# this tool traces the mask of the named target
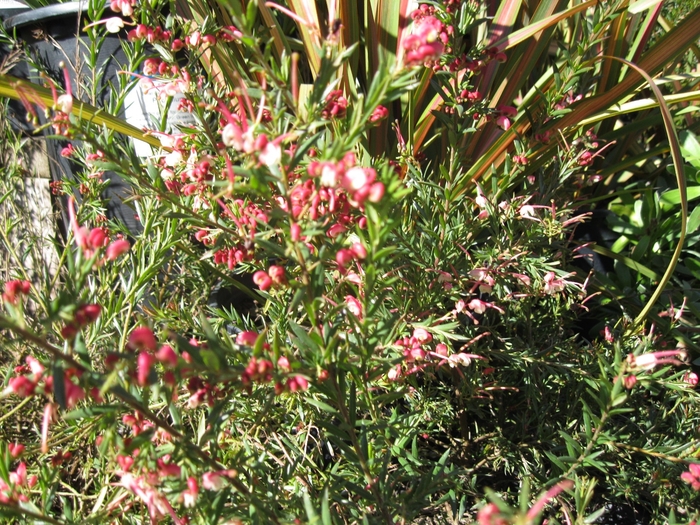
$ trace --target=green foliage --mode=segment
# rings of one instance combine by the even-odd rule
[[[3,224],[3,242],[18,271],[7,275],[0,324],[8,357],[2,361],[3,430],[0,451],[0,511],[3,517],[57,523],[185,523],[427,523],[431,516],[440,523],[593,523],[629,509],[648,523],[684,523],[697,518],[690,466],[700,450],[697,379],[687,362],[697,362],[697,253],[700,150],[692,103],[698,99],[697,78],[680,59],[694,45],[700,10],[650,45],[660,8],[656,3],[462,2],[425,3],[411,26],[408,2],[229,2],[213,6],[193,0],[169,9],[157,2],[135,6],[133,34],[124,43],[130,64],[144,74],[137,84],[124,75],[106,108],[95,108],[101,65],[95,59],[106,30],[100,23],[87,30],[88,72],[81,82],[85,101],[59,99],[55,79],[42,87],[2,75],[0,93],[41,107],[48,132],[73,140],[77,182],[57,189],[73,213],[66,242],[55,245],[59,271],[32,278],[11,242],[12,220]],[[132,232],[107,213],[104,172],[116,173],[134,188],[127,201],[143,230]],[[160,125],[145,133],[118,116],[129,92],[151,89]],[[167,127],[173,105],[195,124]],[[152,145],[152,153],[140,157],[127,135]],[[87,17],[95,21],[106,14],[93,5]],[[597,233],[605,227],[613,233],[609,243]]]

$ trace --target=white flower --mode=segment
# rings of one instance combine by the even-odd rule
[[[111,17],[103,21],[105,25],[106,30],[110,33],[119,33],[124,27],[124,21],[119,17]]]
[[[72,96],[66,93],[66,94],[61,95],[57,98],[56,102],[59,110],[66,114],[70,114],[72,110],[73,104],[73,100]]]
[[[281,160],[281,149],[279,145],[274,144],[274,142],[269,142],[265,147],[258,157],[258,160],[265,165],[270,168],[279,164]]]

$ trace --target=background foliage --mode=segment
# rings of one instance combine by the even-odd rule
[[[113,5],[129,24],[120,34],[128,63],[122,67],[143,77],[115,85],[109,108],[96,109],[99,63],[87,53],[82,102],[65,78],[43,79],[43,88],[0,76],[0,93],[36,106],[36,125],[72,141],[79,174],[55,188],[65,208],[79,195],[76,216],[56,243],[60,272],[29,279],[18,253],[6,279],[33,280],[28,292],[6,286],[2,314],[3,378],[0,510],[5,518],[48,522],[335,523],[688,523],[697,519],[697,493],[692,482],[699,448],[697,378],[698,254],[693,250],[700,219],[697,209],[700,158],[694,102],[697,98],[697,8],[673,26],[662,21],[660,2],[471,2],[311,1],[204,3]],[[162,115],[174,104],[194,117],[190,128],[136,130],[119,116],[127,91],[146,88],[161,90]],[[138,233],[110,218],[104,198],[103,172],[116,173],[134,187],[126,203],[139,218]],[[24,173],[16,164],[3,171],[3,199],[10,199]],[[86,28],[85,48],[95,50],[106,33],[106,23]],[[88,23],[115,16],[95,1],[86,14]],[[139,158],[129,135],[154,145],[153,155]],[[5,128],[9,144],[25,140]],[[77,95],[69,106],[59,93]],[[6,239],[16,222],[3,225]]]

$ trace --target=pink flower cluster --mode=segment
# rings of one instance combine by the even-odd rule
[[[101,313],[101,306],[97,304],[83,304],[78,307],[75,312],[72,320],[66,322],[61,331],[61,336],[67,340],[73,339],[81,329],[95,322],[99,317]]]
[[[353,244],[351,248],[341,248],[336,254],[336,258],[335,258],[340,270],[344,273],[350,264],[356,260],[364,260],[368,254],[366,248],[359,242]]]
[[[473,359],[484,359],[480,356],[462,352],[450,353],[446,344],[438,343],[432,351],[428,346],[434,339],[428,330],[417,326],[410,337],[404,337],[396,341],[395,345],[403,349],[404,362],[396,365],[388,371],[388,380],[395,381],[404,376],[416,373],[431,365],[440,366],[447,364],[451,367],[460,366],[469,366]]]
[[[700,463],[693,463],[689,465],[689,470],[681,474],[681,479],[685,482],[691,485],[692,488],[696,491],[700,491]]]
[[[274,365],[271,360],[262,358],[252,357],[241,376],[241,380],[244,386],[249,389],[253,383],[265,384],[272,381],[275,370],[286,375],[291,371],[292,366],[289,360],[286,356],[281,356],[277,361],[277,366]],[[307,390],[309,385],[308,381],[303,375],[293,374],[286,378],[286,381],[276,381],[274,386],[276,395],[279,395],[285,392],[294,392]],[[251,346],[255,346],[260,335],[255,332],[248,331],[239,333],[236,339],[236,343],[240,345]],[[262,347],[269,351],[269,346],[266,342]]]
[[[171,384],[175,381],[171,371],[177,367],[179,360],[178,356],[170,345],[165,345],[160,346],[152,330],[144,325],[133,329],[129,335],[127,345],[128,349],[138,353],[135,374],[137,382],[140,386],[145,386],[149,384],[149,380],[152,368],[155,363],[160,362],[166,370],[166,374],[170,377],[164,378],[166,382]]]
[[[134,14],[134,9],[133,9],[136,4],[136,0],[111,0],[110,4],[110,8],[113,12],[117,13],[121,13],[124,17],[130,17]]]
[[[16,305],[21,297],[29,294],[31,288],[31,284],[29,281],[21,280],[13,280],[5,283],[4,291],[2,295],[3,301],[12,305]]]
[[[433,16],[425,16],[419,11],[412,14],[415,26],[414,33],[406,37],[403,43],[403,47],[406,52],[404,59],[406,65],[409,66],[429,64],[437,60],[442,54],[449,39],[449,36],[444,24],[439,20]]]
[[[343,92],[340,90],[332,90],[325,98],[326,105],[321,114],[322,117],[329,120],[333,118],[343,118],[346,114],[348,103],[347,99],[343,96]]]
[[[273,265],[266,271],[261,270],[254,273],[253,277],[253,281],[261,290],[265,291],[273,287],[284,287],[287,283],[286,272],[283,266]]]
[[[38,480],[37,476],[27,477],[27,471],[25,462],[20,462],[16,469],[9,473],[9,484],[0,478],[0,504],[5,505],[15,505],[21,502],[29,502],[27,495],[23,493],[23,489],[31,489],[37,484]]]
[[[74,204],[74,198],[70,196],[68,207],[70,221],[75,243],[82,251],[85,257],[89,258],[96,254],[99,250],[107,246],[105,259],[111,261],[115,260],[130,249],[130,243],[123,239],[118,239],[110,243],[108,237],[107,233],[104,229],[99,227],[89,230],[84,226],[80,226],[77,220]]]
[[[356,166],[355,154],[349,153],[340,161],[336,162],[324,161],[312,161],[307,168],[308,174],[312,177],[318,177],[322,186],[331,190],[342,189],[347,194],[349,203],[354,207],[362,208],[365,201],[377,203],[383,198],[385,190],[384,184],[376,180],[377,176],[375,169]],[[327,200],[331,205],[337,199],[337,195],[330,193]]]
[[[39,392],[49,396],[54,390],[54,377],[50,375],[46,376],[44,366],[35,358],[31,356],[26,356],[26,365],[21,365],[15,368],[14,372],[16,375],[10,379],[6,388],[0,393],[0,397],[6,397],[13,394],[23,398],[31,397]],[[74,368],[68,368],[63,371],[63,390],[66,406],[70,409],[86,396],[82,387],[72,381],[72,377],[78,378],[82,375],[81,371]]]

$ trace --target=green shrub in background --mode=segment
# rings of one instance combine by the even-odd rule
[[[194,0],[176,5],[113,3],[112,8],[134,21],[124,45],[140,80],[128,88],[148,91],[194,117],[191,127],[140,130],[67,94],[2,76],[0,94],[19,98],[46,114],[56,133],[80,142],[66,152],[84,167],[82,188],[65,184],[71,220],[58,277],[30,284],[21,271],[5,285],[1,320],[4,352],[3,428],[30,407],[21,436],[7,430],[0,463],[0,512],[8,518],[51,523],[477,523],[690,523],[697,519],[698,454],[697,339],[697,266],[693,244],[700,218],[694,209],[700,153],[694,116],[698,74],[684,69],[697,41],[698,10],[650,44],[662,5],[657,2],[520,3],[338,1],[238,2],[211,6]],[[106,217],[98,186],[106,170],[118,173],[134,187],[130,202],[144,230],[136,237]],[[94,4],[88,31],[94,41],[124,23]],[[125,135],[147,141],[155,150],[141,158]]]

